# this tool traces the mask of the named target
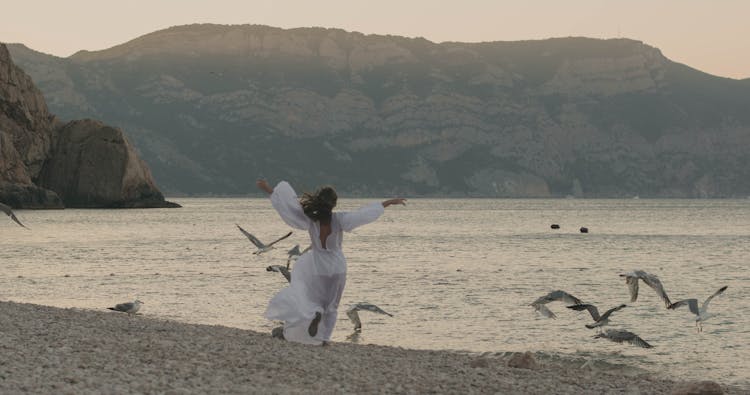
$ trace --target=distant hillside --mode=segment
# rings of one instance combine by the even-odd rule
[[[286,179],[309,189],[320,183],[334,183],[343,193],[362,195],[547,197],[552,196],[620,197],[744,197],[750,195],[750,83],[712,76],[666,59],[659,50],[634,40],[570,38],[514,42],[444,43],[394,36],[365,35],[334,29],[308,28],[287,30],[257,25],[189,25],[160,30],[107,50],[92,52],[82,51],[64,59],[38,53],[20,45],[9,46],[15,61],[27,71],[44,93],[51,111],[63,118],[95,117],[125,129],[167,194],[242,194],[254,191],[253,180],[261,174],[273,180]]]

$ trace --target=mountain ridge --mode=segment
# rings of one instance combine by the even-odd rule
[[[274,178],[285,178],[312,187],[320,183],[333,183],[346,192],[363,195],[408,194],[425,196],[580,197],[743,197],[750,194],[748,163],[750,112],[750,88],[742,81],[713,76],[667,59],[660,50],[636,40],[569,38],[516,42],[436,43],[420,38],[361,34],[326,28],[279,29],[260,25],[209,25],[178,26],[148,34],[109,49],[46,60],[16,47],[11,48],[39,85],[56,113],[68,117],[94,116],[126,129],[168,194],[241,194],[253,191],[247,180],[261,174]]]

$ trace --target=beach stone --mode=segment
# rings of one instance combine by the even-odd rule
[[[529,369],[533,370],[538,368],[536,361],[532,353],[528,351],[524,353],[517,353],[512,356],[508,361],[507,366],[514,368],[525,369]]]
[[[705,380],[707,381],[697,381],[680,383],[675,386],[670,395],[720,395],[725,392],[717,382]]]
[[[488,359],[479,357],[473,360],[469,363],[470,367],[475,368],[485,368],[489,367],[489,363]]]

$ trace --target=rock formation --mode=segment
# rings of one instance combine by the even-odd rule
[[[57,192],[68,207],[123,207],[128,208],[165,206],[164,197],[156,187],[148,168],[137,155],[120,130],[93,120],[81,120],[69,122],[58,130],[57,143],[48,158],[40,178],[40,184]]]
[[[63,203],[55,192],[38,186],[33,182],[38,178],[51,146],[53,132],[55,127],[55,120],[48,110],[42,94],[36,89],[30,77],[13,64],[6,46],[0,43],[0,200],[11,207],[40,208],[61,208]]]
[[[273,179],[285,178],[304,188],[330,182],[345,194],[516,197],[750,197],[750,83],[715,77],[668,60],[658,49],[635,40],[570,38],[515,42],[435,43],[419,38],[370,35],[323,28],[283,29],[253,25],[189,25],[160,30],[103,51],[83,51],[64,59],[41,54],[19,45],[10,47],[17,61],[34,76],[56,114],[67,119],[93,117],[126,130],[164,188],[174,193],[241,194],[253,191],[250,180],[261,174]]]
[[[138,157],[120,130],[106,126],[96,121],[74,121],[64,125],[49,112],[43,96],[35,86],[30,77],[14,64],[5,45],[0,43],[0,155],[0,200],[13,207],[20,208],[107,207],[167,207],[175,205],[165,201],[162,194],[155,185],[148,168]]]

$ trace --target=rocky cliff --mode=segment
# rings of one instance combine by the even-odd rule
[[[0,200],[16,208],[109,207],[165,207],[174,205],[165,201],[155,184],[146,165],[140,160],[120,130],[105,126],[97,121],[78,121],[62,124],[48,110],[45,100],[28,75],[14,64],[5,45],[0,45]]]
[[[10,47],[16,59],[36,80],[54,111],[64,118],[97,117],[127,130],[165,189],[174,193],[239,194],[253,191],[252,179],[261,174],[273,179],[284,178],[309,189],[320,183],[333,183],[345,193],[367,195],[400,193],[410,195],[532,197],[562,196],[609,197],[744,197],[750,195],[750,86],[747,82],[718,78],[670,61],[656,48],[628,39],[601,40],[569,38],[519,42],[435,43],[423,39],[370,35],[318,28],[284,30],[265,26],[189,25],[155,32],[103,51],[83,51],[64,59],[41,54],[19,45]]]

